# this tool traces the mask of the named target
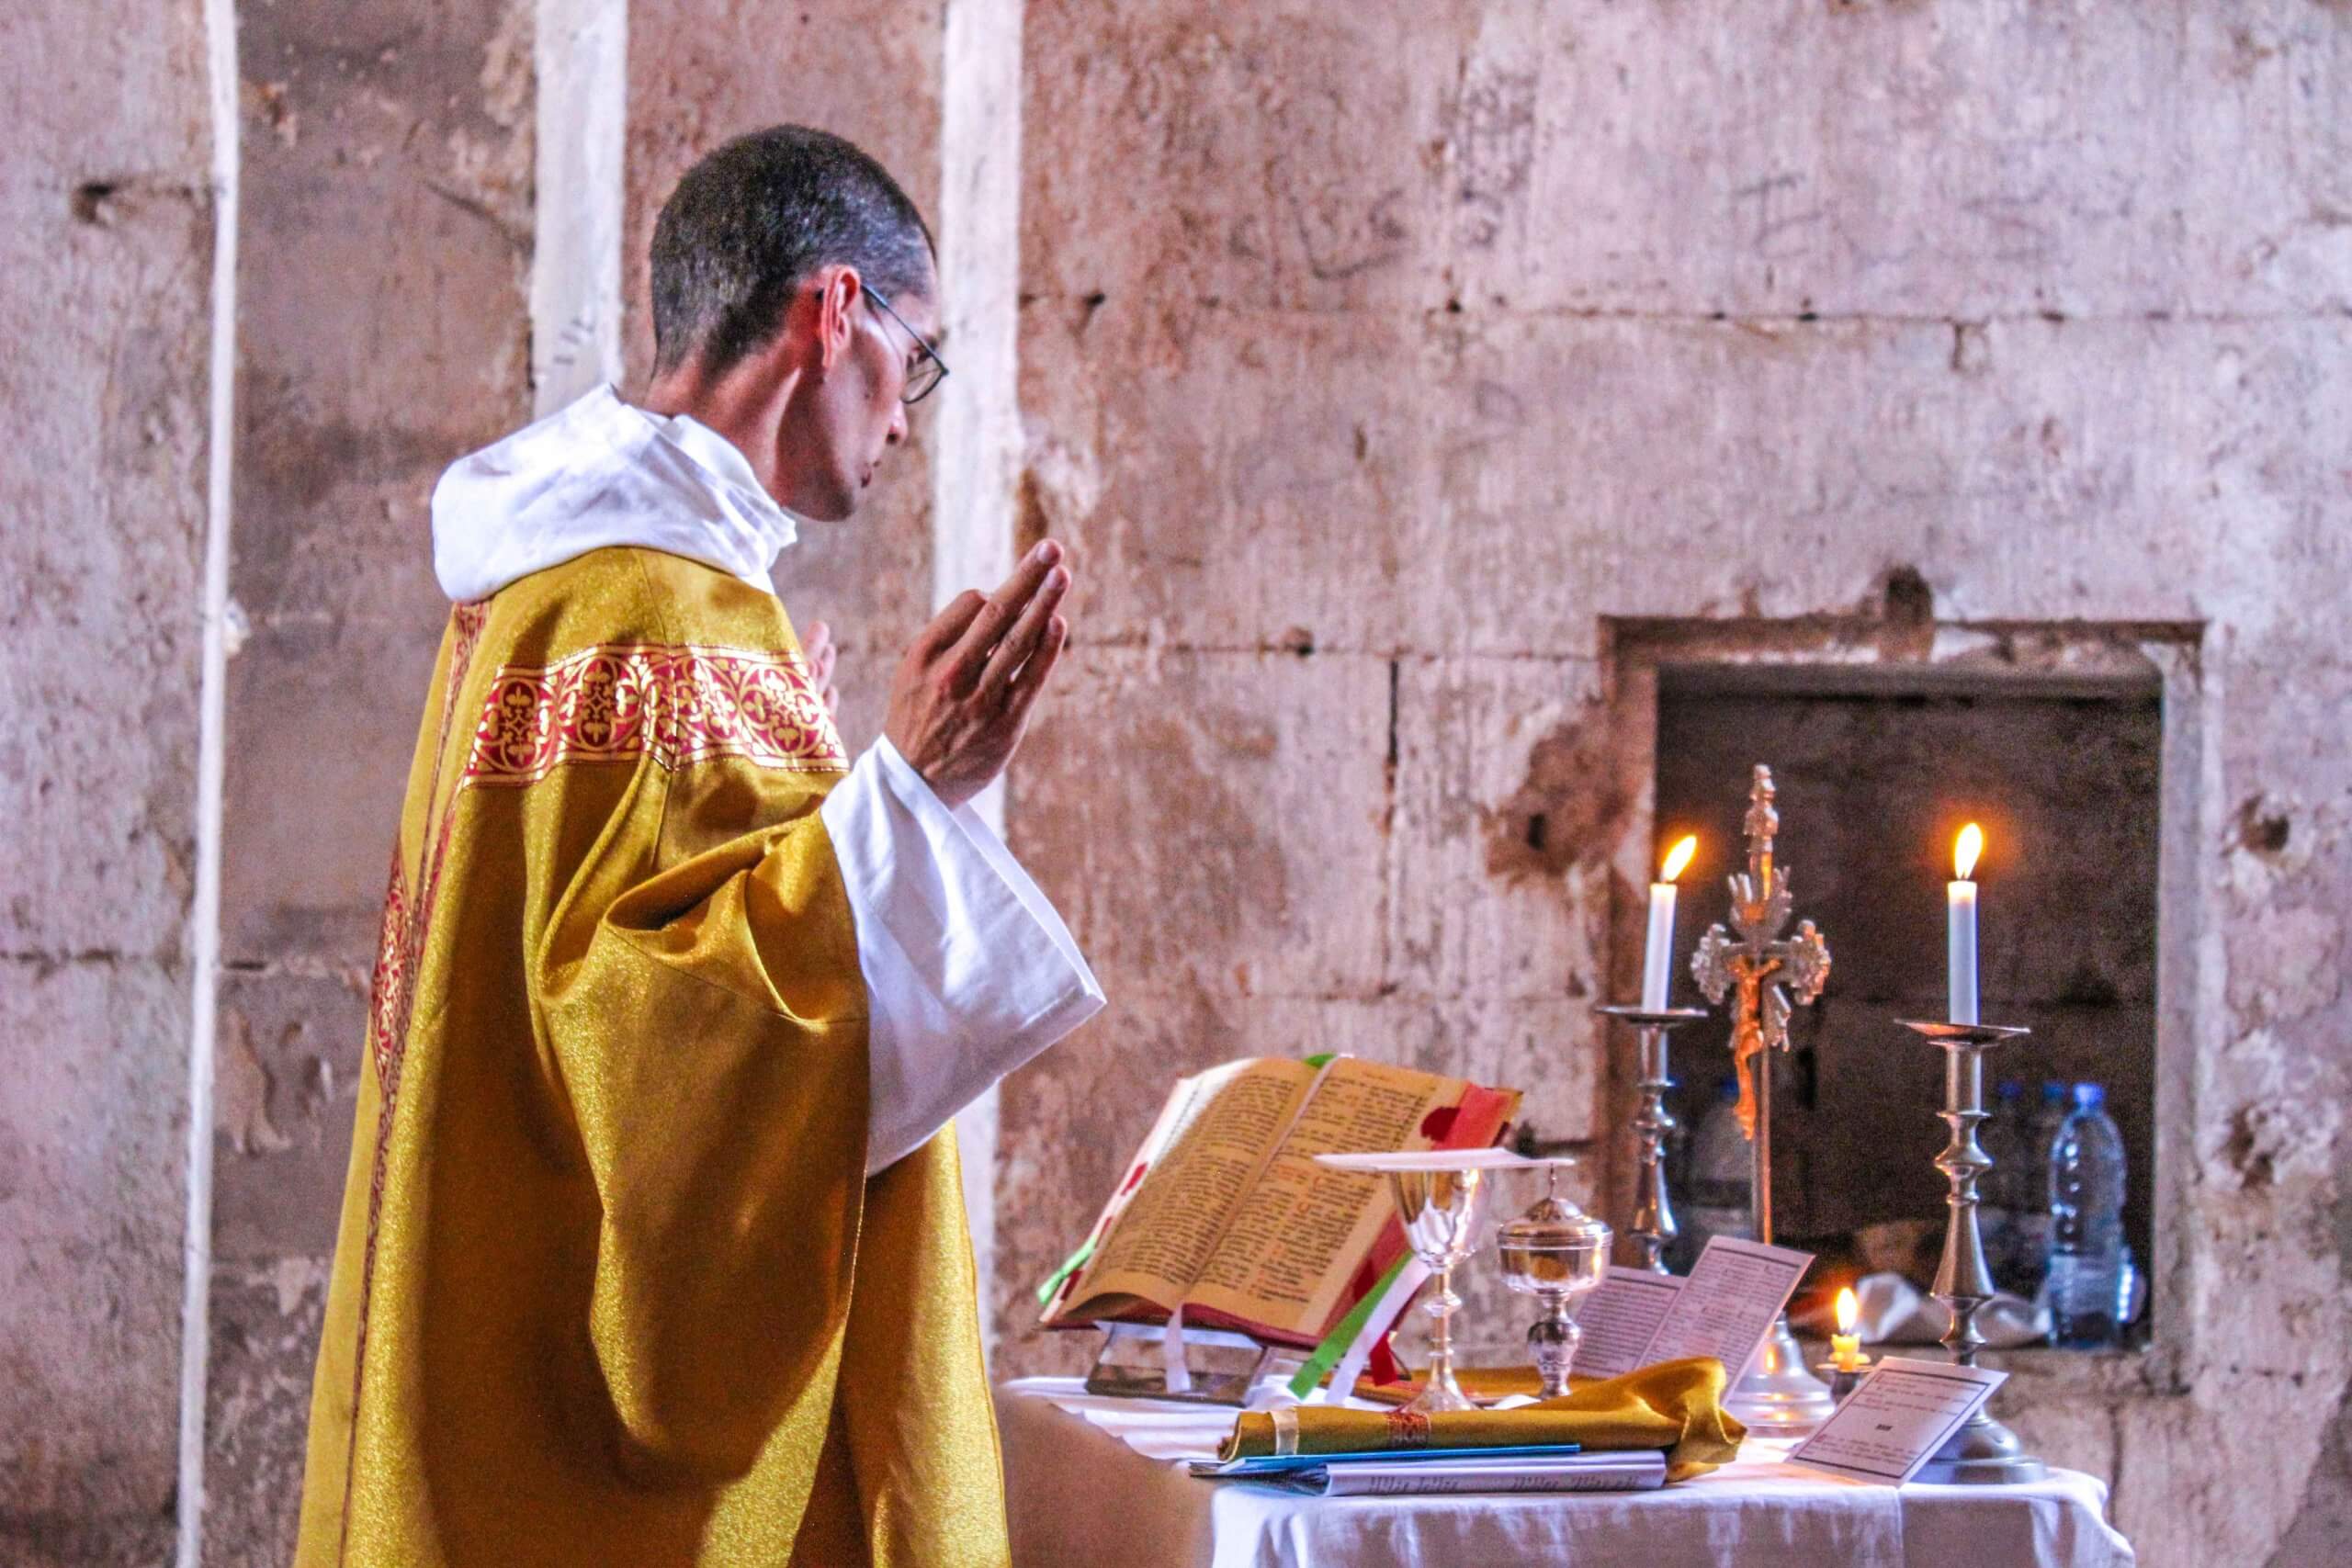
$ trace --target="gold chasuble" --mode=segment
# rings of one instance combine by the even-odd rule
[[[849,763],[776,599],[723,572],[650,548],[604,548],[525,578],[451,614],[409,782],[384,913],[354,1148],[313,1397],[298,1562],[304,1568],[518,1568],[522,1565],[1004,1564],[1010,1552],[952,1130],[868,1179],[868,1003],[842,874],[817,808]]]

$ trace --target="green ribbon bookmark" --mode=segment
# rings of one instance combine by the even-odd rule
[[[1037,1290],[1037,1298],[1041,1306],[1048,1303],[1066,1280],[1086,1265],[1096,1250],[1096,1241],[1091,1237],[1061,1265]]]
[[[1408,1251],[1368,1291],[1316,1348],[1288,1386],[1294,1396],[1304,1401],[1340,1360],[1359,1337],[1379,1303],[1384,1301],[1412,1258]]]

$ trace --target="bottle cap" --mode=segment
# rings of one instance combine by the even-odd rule
[[[1999,1080],[1996,1088],[1996,1100],[2003,1101],[2018,1100],[2023,1097],[2025,1086],[2022,1080],[2012,1078]]]
[[[1736,1077],[1727,1077],[1718,1080],[1716,1088],[1716,1099],[1720,1104],[1735,1104],[1740,1093]]]
[[[2054,1080],[2045,1080],[2041,1087],[2041,1100],[2046,1105],[2064,1105],[2068,1098],[2068,1088],[2064,1083]]]
[[[2085,1082],[2075,1084],[2072,1092],[2073,1101],[2077,1110],[2091,1110],[2102,1108],[2104,1100],[2104,1089],[2098,1083]]]

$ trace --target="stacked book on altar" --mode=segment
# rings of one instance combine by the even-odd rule
[[[1583,1453],[1571,1447],[1536,1447],[1276,1456],[1193,1462],[1190,1473],[1204,1478],[1254,1481],[1312,1495],[1339,1496],[1648,1490],[1664,1486],[1667,1475],[1666,1454],[1653,1450]]]
[[[1328,1169],[1314,1162],[1317,1154],[1490,1147],[1500,1140],[1518,1107],[1519,1093],[1346,1055],[1306,1061],[1262,1057],[1236,1062],[1180,1080],[1082,1247],[1045,1292],[1044,1325],[1071,1329],[1108,1322],[1165,1323],[1181,1309],[1185,1325],[1239,1330],[1267,1344],[1313,1348],[1407,1250],[1385,1183],[1378,1177]]]

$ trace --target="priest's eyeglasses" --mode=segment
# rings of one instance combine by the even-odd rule
[[[862,291],[876,306],[906,333],[922,356],[909,374],[900,401],[910,405],[919,402],[935,389],[948,373],[948,367],[931,344],[900,317],[883,295],[869,285],[861,283]]]

